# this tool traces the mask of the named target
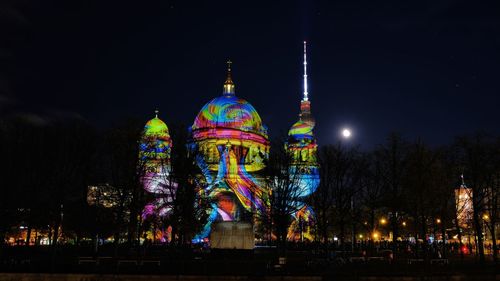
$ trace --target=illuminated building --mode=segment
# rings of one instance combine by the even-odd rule
[[[462,183],[459,188],[455,189],[455,198],[456,208],[457,212],[458,226],[463,229],[467,229],[472,226],[473,214],[472,189],[468,188],[465,183],[462,174]]]
[[[477,241],[474,238],[475,233],[474,224],[474,204],[473,200],[478,200],[477,204],[483,207],[483,213],[477,214],[483,227],[483,235],[485,243],[491,243],[493,238],[490,233],[491,228],[496,228],[499,226],[493,223],[490,217],[491,208],[494,208],[495,200],[494,195],[494,191],[492,187],[485,187],[476,190],[481,194],[480,198],[474,199],[474,195],[473,188],[466,186],[463,175],[461,175],[462,183],[459,187],[455,189],[455,198],[456,214],[458,225],[458,231],[461,231],[462,241],[463,242],[475,243]],[[498,232],[497,233],[496,241],[499,239]]]
[[[291,127],[288,133],[288,140],[286,144],[286,149],[290,156],[291,161],[290,172],[290,176],[295,178],[291,182],[299,188],[300,200],[297,207],[299,209],[293,216],[294,219],[289,229],[288,239],[296,240],[300,234],[300,238],[312,239],[310,234],[309,227],[312,222],[314,214],[312,210],[305,202],[309,196],[316,190],[319,184],[319,167],[317,159],[317,144],[313,133],[315,121],[311,113],[311,103],[309,99],[307,75],[307,62],[306,43],[304,40],[304,77],[304,86],[303,99],[301,99],[299,120]]]
[[[89,186],[87,190],[87,202],[89,206],[100,206],[106,208],[112,208],[117,206],[121,196],[120,191],[113,187],[107,184],[97,185]],[[132,196],[130,192],[125,194],[126,204],[130,203]]]
[[[235,86],[232,80],[231,71],[231,62],[228,60],[228,71],[222,95],[213,99],[203,106],[190,129],[191,136],[190,151],[196,155],[197,163],[203,174],[205,185],[204,191],[206,196],[216,201],[211,206],[209,219],[203,231],[196,237],[201,238],[209,237],[212,222],[221,221],[252,221],[255,214],[261,214],[267,211],[269,204],[269,192],[264,180],[258,173],[265,167],[265,161],[268,157],[269,149],[269,142],[267,129],[256,110],[251,104],[235,95]]]
[[[139,156],[140,160],[138,169],[143,171],[142,183],[145,190],[152,199],[144,208],[142,215],[144,220],[152,216],[160,217],[164,217],[168,215],[172,208],[172,202],[176,192],[177,186],[170,178],[171,171],[170,158],[172,143],[167,126],[162,120],[158,118],[158,111],[155,111],[155,117],[147,122],[144,128],[140,145],[140,149]]]

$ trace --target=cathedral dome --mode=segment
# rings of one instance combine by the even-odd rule
[[[267,127],[263,125],[260,116],[252,105],[245,100],[235,96],[235,86],[232,80],[231,75],[230,61],[228,61],[228,71],[226,80],[223,87],[223,95],[215,98],[203,106],[195,119],[191,128],[194,141],[206,139],[231,140],[237,141],[240,140],[247,140],[264,144],[268,143]]]
[[[214,98],[203,107],[197,116],[192,127],[193,131],[204,129],[208,129],[223,128],[258,134],[267,138],[267,129],[262,123],[262,121],[259,115],[253,106],[245,100],[232,95],[225,95]]]

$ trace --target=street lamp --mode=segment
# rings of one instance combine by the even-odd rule
[[[484,221],[483,225],[483,229],[484,233],[483,232],[484,240],[485,242],[487,238],[486,235],[487,231],[487,227],[490,228],[490,225],[489,227],[488,222],[490,218],[488,214],[486,212],[482,217]],[[491,227],[495,227],[494,225]]]

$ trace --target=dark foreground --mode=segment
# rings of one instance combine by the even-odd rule
[[[0,281],[12,281],[16,280],[31,281],[59,280],[63,281],[87,281],[186,280],[354,280],[392,281],[435,280],[458,280],[487,281],[500,280],[498,266],[491,261],[481,264],[471,255],[463,257],[449,255],[446,259],[422,258],[400,255],[394,261],[382,255],[366,256],[358,256],[354,254],[338,253],[334,255],[317,255],[310,251],[290,251],[279,253],[272,249],[257,249],[251,252],[221,251],[203,252],[162,249],[146,252],[122,252],[118,251],[102,252],[98,255],[86,254],[81,251],[72,252],[70,248],[55,251],[41,247],[27,249],[23,248],[9,249],[4,248],[0,256]]]
[[[500,280],[500,275],[481,274],[477,275],[456,274],[426,275],[344,275],[314,276],[299,276],[283,275],[279,276],[231,275],[135,275],[129,275],[123,274],[119,275],[113,274],[55,274],[15,273],[0,273],[0,281],[12,281],[16,280],[29,281],[121,281],[161,281],[188,280],[194,281],[217,280],[223,281],[228,280],[251,280],[274,281],[282,280],[297,281],[343,280],[390,281],[420,281],[424,280],[429,281],[493,281]]]

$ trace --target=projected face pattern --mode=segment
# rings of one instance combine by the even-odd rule
[[[167,125],[157,117],[155,117],[146,123],[140,145],[140,159],[145,171],[142,179],[142,183],[145,191],[151,195],[154,199],[145,206],[142,213],[142,218],[145,219],[152,217],[163,217],[168,216],[171,211],[172,202],[177,188],[177,184],[171,181],[170,174],[171,167],[170,164],[170,156],[172,144]]]
[[[229,221],[240,220],[244,213],[266,213],[269,205],[269,192],[265,186],[264,181],[256,173],[265,167],[264,160],[268,158],[269,146],[267,131],[254,107],[243,99],[238,98],[231,93],[215,98],[204,106],[196,118],[191,129],[193,141],[190,149],[198,151],[197,164],[203,172],[207,185],[205,193],[216,202],[211,207],[209,221],[202,232],[196,237],[204,238],[209,235],[212,222],[217,221]]]

